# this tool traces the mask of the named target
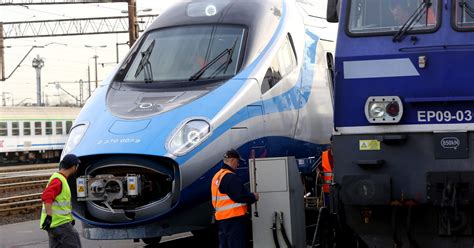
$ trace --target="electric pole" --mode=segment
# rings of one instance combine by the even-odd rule
[[[91,80],[90,69],[90,65],[88,62],[88,98],[92,97],[91,96]]]
[[[0,22],[0,81],[4,81],[5,75],[4,58],[4,47],[3,24],[4,23]]]
[[[98,58],[97,54],[93,57],[95,61],[95,89],[99,88],[98,87],[98,69],[97,71],[98,64],[97,60]]]
[[[138,37],[137,20],[137,15],[136,0],[128,0],[128,9],[129,29],[129,46],[132,47]]]
[[[32,67],[36,69],[37,88],[37,106],[41,106],[41,69],[42,69],[44,65],[44,61],[38,54],[37,57],[33,59],[32,66]]]

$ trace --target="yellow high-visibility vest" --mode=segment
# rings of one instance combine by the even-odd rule
[[[226,169],[222,169],[216,173],[212,180],[211,185],[212,203],[214,207],[215,211],[215,220],[223,220],[236,217],[245,215],[247,212],[247,205],[242,203],[238,203],[234,201],[226,194],[224,194],[219,191],[219,187],[222,179],[225,175],[232,172]]]
[[[66,179],[63,175],[56,171],[49,179],[48,184],[49,185],[53,179],[57,178],[61,181],[62,185],[62,189],[60,194],[56,196],[56,197],[52,204],[52,220],[51,229],[59,226],[73,221],[71,199],[71,193],[70,188]],[[44,204],[43,205],[40,222],[40,228],[41,228],[46,217],[47,216]]]

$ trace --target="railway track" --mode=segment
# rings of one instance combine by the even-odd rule
[[[42,164],[28,165],[10,166],[0,167],[0,174],[14,172],[34,171],[51,169],[55,169],[58,168],[58,164],[56,163],[51,163],[49,164]]]
[[[10,177],[0,178],[0,186],[6,184],[18,183],[22,182],[41,181],[48,180],[50,176],[51,175],[40,175],[36,176],[18,176]]]
[[[38,180],[36,181],[16,182],[14,183],[0,184],[0,193],[7,192],[23,191],[24,190],[37,189],[44,188],[49,180]]]
[[[0,217],[13,216],[13,218],[18,218],[16,216],[39,211],[42,205],[41,200],[41,191],[45,187],[52,172],[56,170],[58,164],[44,164],[42,165],[12,166],[8,167],[0,167]]]
[[[36,194],[31,194],[1,198],[0,199],[0,216],[5,216],[24,213],[30,212],[41,208],[42,206],[41,197],[41,193],[34,193]]]

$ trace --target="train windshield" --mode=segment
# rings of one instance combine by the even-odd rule
[[[454,14],[456,28],[465,30],[467,29],[474,30],[474,0],[457,0],[454,2],[456,2],[454,10]]]
[[[392,34],[398,31],[410,18],[414,18],[414,22],[412,26],[411,32],[421,32],[432,31],[438,26],[439,14],[438,8],[439,4],[438,0],[430,0],[430,4],[426,5],[422,4],[424,0],[351,0],[348,27],[349,33],[355,35],[371,35]]]
[[[207,80],[230,77],[237,73],[244,34],[244,27],[228,26],[206,25],[208,26],[187,26],[170,28],[154,31],[148,34],[135,56],[124,77],[124,82],[144,82],[149,83],[164,82],[171,83],[175,82]]]

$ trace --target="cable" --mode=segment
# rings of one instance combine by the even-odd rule
[[[75,17],[68,16],[63,13],[62,15],[56,13],[45,11],[34,9],[31,8],[27,6],[20,6],[18,7],[23,7],[27,9],[28,10],[37,12],[46,14],[58,16],[63,17],[73,18]]]
[[[290,248],[292,248],[293,247],[289,240],[288,236],[287,235],[286,230],[284,226],[283,212],[280,212],[280,227],[281,225],[280,231],[287,247]]]
[[[107,9],[121,11],[125,10],[123,9],[116,8],[110,7],[102,6],[99,4],[95,5],[92,5],[95,7]]]
[[[280,248],[279,241],[278,241],[277,224],[277,219],[278,213],[276,212],[274,212],[273,218],[272,231],[274,243],[275,244],[275,248]]]

